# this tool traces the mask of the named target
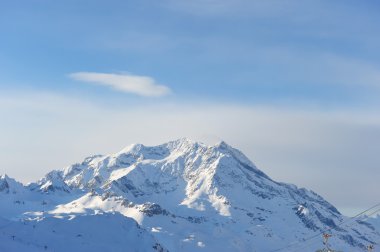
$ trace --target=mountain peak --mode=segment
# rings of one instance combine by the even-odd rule
[[[222,140],[220,141],[216,144],[215,145],[216,147],[221,148],[226,148],[231,147],[224,141]]]
[[[0,176],[0,180],[4,180],[9,178],[10,177],[6,174],[1,174]]]
[[[23,184],[19,182],[5,174],[1,175],[0,176],[0,192],[7,192],[7,193],[11,191],[14,193],[15,193],[22,190],[23,188]]]
[[[191,150],[197,147],[198,146],[205,146],[204,144],[200,142],[194,141],[188,138],[181,138],[173,141],[171,141],[159,146],[166,146],[168,149],[173,150]]]
[[[223,149],[235,149],[229,145],[224,141],[221,141],[214,145],[207,145],[202,142],[193,140],[189,138],[185,137],[174,140],[170,141],[160,145],[153,146],[149,146],[139,143],[130,144],[117,153],[118,154],[129,153],[138,153],[143,152],[147,150],[153,149],[166,148],[172,151],[175,150],[186,150],[193,149],[199,146],[207,148],[214,148],[222,150]]]
[[[171,141],[170,142],[181,144],[193,144],[197,141],[194,141],[191,139],[187,137],[184,137]]]
[[[143,144],[139,143],[131,144],[124,148],[119,152],[115,155],[120,155],[128,153],[141,155],[145,157],[150,156],[149,153],[155,152],[158,153],[164,153],[176,151],[180,151],[191,150],[197,147],[198,146],[205,146],[203,143],[191,140],[191,139],[184,137],[185,138],[180,138],[176,140],[170,141],[160,145],[152,146],[147,146]]]

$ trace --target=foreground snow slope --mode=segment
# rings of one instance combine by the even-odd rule
[[[119,213],[128,218],[133,218],[143,230],[152,235],[159,245],[171,251],[270,251],[295,242],[291,251],[296,251],[306,244],[311,251],[321,247],[320,237],[306,242],[302,241],[328,228],[333,235],[331,242],[335,248],[345,251],[365,251],[366,246],[379,240],[380,236],[371,224],[360,221],[348,221],[337,209],[314,192],[291,185],[274,181],[261,171],[239,151],[222,142],[212,147],[186,139],[180,139],[162,145],[150,147],[139,144],[129,146],[118,153],[110,155],[89,157],[81,163],[72,165],[61,171],[52,171],[39,181],[25,187],[5,176],[2,181],[10,181],[7,186],[0,184],[1,202],[0,215],[10,220],[23,220],[39,214],[43,218],[56,218],[54,216],[65,216],[62,222],[68,222],[67,216],[71,218],[97,217],[106,212]],[[98,224],[108,230],[107,224]],[[149,244],[153,243],[147,238]]]
[[[118,214],[103,214],[91,215],[43,216],[22,220],[24,221],[3,221],[2,232],[0,232],[0,251],[60,251],[64,252],[69,251],[134,251],[138,252],[153,251],[164,251],[161,247],[149,233],[139,227],[135,221]]]

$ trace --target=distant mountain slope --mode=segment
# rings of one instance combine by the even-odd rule
[[[313,236],[328,228],[333,235],[331,242],[337,250],[364,251],[366,246],[379,240],[380,234],[369,223],[354,221],[338,225],[347,219],[337,209],[314,192],[291,185],[274,181],[261,171],[242,153],[223,142],[213,146],[209,146],[186,139],[180,139],[162,145],[150,147],[139,144],[132,145],[115,154],[91,156],[81,163],[72,165],[61,171],[52,171],[39,181],[24,187],[7,177],[0,180],[0,200],[7,203],[10,207],[0,207],[0,215],[9,219],[25,219],[38,214],[42,216],[76,216],[96,218],[101,213],[115,212],[134,219],[144,231],[148,232],[157,240],[159,245],[171,251],[268,251],[293,243],[299,244],[292,249],[297,252],[297,246],[304,245],[303,240],[308,237]],[[318,239],[312,241],[308,247],[315,250],[323,244]]]
[[[378,215],[371,217],[366,220],[369,223],[374,227],[380,232],[380,214],[376,214]]]

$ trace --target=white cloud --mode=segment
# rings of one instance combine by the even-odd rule
[[[142,96],[154,97],[163,96],[168,94],[172,91],[166,86],[158,84],[153,78],[146,76],[142,76],[127,74],[113,74],[107,73],[85,72],[76,72],[68,75],[74,80],[88,82],[94,84],[107,86],[119,91],[123,92],[136,94]]]

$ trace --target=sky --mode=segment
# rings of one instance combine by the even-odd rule
[[[295,184],[315,191],[331,202],[347,215],[352,215],[377,203],[379,198],[380,162],[380,50],[379,3],[375,1],[311,0],[202,0],[121,1],[75,0],[59,1],[37,0],[0,1],[0,174],[5,173],[25,183],[37,180],[52,169],[61,169],[90,155],[113,153],[132,143],[153,145],[184,137],[210,144],[223,140],[242,151],[262,170],[276,180]]]

